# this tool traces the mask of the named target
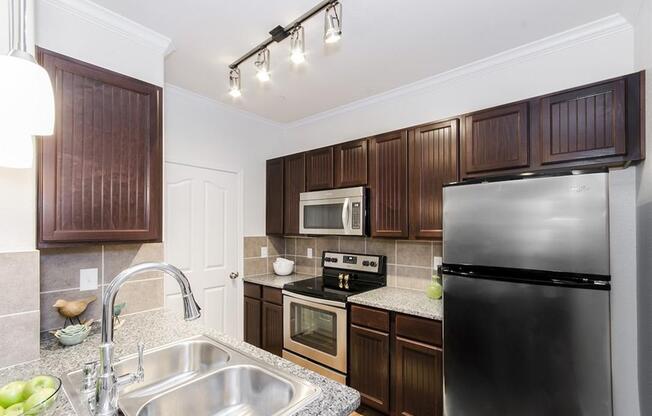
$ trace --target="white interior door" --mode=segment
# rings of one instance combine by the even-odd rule
[[[194,295],[202,310],[202,317],[204,325],[228,334],[238,338],[242,325],[241,305],[237,301],[242,279],[231,279],[230,274],[238,271],[238,212],[238,174],[169,163],[165,164],[166,185],[165,200],[165,251],[166,261],[180,268],[190,280]],[[165,279],[165,308],[182,311],[182,302],[178,284],[170,278]]]

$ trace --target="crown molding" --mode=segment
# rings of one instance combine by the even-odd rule
[[[160,52],[165,57],[174,51],[174,46],[171,39],[147,27],[129,19],[88,0],[36,0],[42,2],[83,19],[90,23],[111,31],[131,40],[136,40],[142,44]]]
[[[489,72],[501,67],[511,65],[568,48],[572,46],[627,30],[632,30],[633,26],[620,14],[614,14],[576,27],[499,53],[415,82],[321,112],[292,122],[284,123],[285,128],[290,129],[305,125],[377,103],[390,100],[404,95],[417,93],[435,86],[474,74],[484,72]]]
[[[248,111],[240,109],[231,105],[226,104],[222,102],[176,85],[168,83],[165,83],[165,91],[172,91],[190,98],[203,101],[211,105],[217,106],[222,110],[248,118],[249,120],[265,124],[271,127],[282,129],[286,127],[286,124],[269,119]]]

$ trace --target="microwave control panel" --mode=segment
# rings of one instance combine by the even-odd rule
[[[354,229],[360,229],[361,225],[361,203],[359,202],[353,202],[352,205],[352,209],[351,228]]]

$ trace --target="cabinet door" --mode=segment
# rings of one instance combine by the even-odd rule
[[[261,300],[247,297],[244,297],[244,341],[258,347],[261,346]]]
[[[299,203],[300,193],[306,191],[305,184],[305,153],[285,157],[284,164],[284,233],[290,235],[299,233]]]
[[[463,176],[473,174],[528,167],[529,161],[528,103],[520,103],[477,112],[464,116],[464,131],[462,135],[462,152],[461,156]]]
[[[162,91],[159,87],[55,53],[38,49],[38,60],[48,72],[54,86],[55,106],[55,132],[53,136],[40,138],[38,149],[38,247],[84,242],[161,241],[162,219]]]
[[[408,159],[407,150],[407,131],[403,130],[374,137],[370,139],[370,148],[369,152],[370,164],[370,180],[371,206],[370,211],[371,235],[375,237],[408,237],[408,205],[407,163]]]
[[[410,238],[442,238],[442,186],[447,183],[457,181],[458,177],[458,120],[456,119],[417,128],[410,131],[409,153],[410,187],[410,194],[409,198],[410,206]]]
[[[321,149],[313,150],[306,153],[306,189],[309,191],[329,189],[333,188],[333,148],[331,147]]]
[[[282,355],[283,341],[283,308],[282,306],[267,302],[262,302],[262,348],[269,352],[280,356]]]
[[[353,325],[350,325],[350,351],[349,366],[350,386],[361,393],[363,404],[385,413],[389,413],[390,384],[389,367],[390,358],[389,343],[389,334]]]
[[[443,356],[441,349],[428,345],[397,337],[395,345],[395,365],[396,413],[400,415],[412,416],[441,416],[443,412],[443,374],[442,370]]]
[[[335,187],[339,188],[361,186],[367,185],[368,181],[368,167],[367,140],[363,139],[338,145],[334,147],[334,163]]]
[[[284,207],[284,161],[282,157],[276,159],[268,160],[266,164],[266,234],[283,234],[284,230],[283,224],[284,216],[283,205]]]
[[[626,154],[625,79],[592,86],[542,98],[540,102],[540,134],[542,163],[546,164]]]

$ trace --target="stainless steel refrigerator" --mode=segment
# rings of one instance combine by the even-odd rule
[[[481,183],[451,185],[444,188],[443,226],[444,286],[444,369],[445,407],[447,416],[612,416],[610,337],[610,284],[608,182],[607,173],[528,178]]]

